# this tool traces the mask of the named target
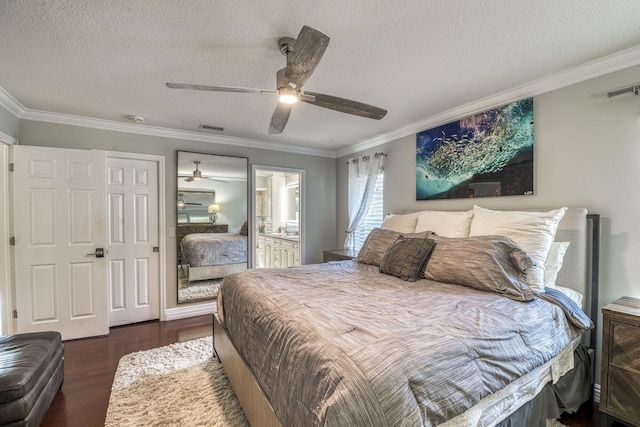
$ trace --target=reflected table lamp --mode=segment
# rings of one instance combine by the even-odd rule
[[[218,216],[217,212],[220,210],[220,206],[217,204],[210,204],[208,208],[208,212],[211,213],[212,223],[216,224],[215,223],[217,222]]]

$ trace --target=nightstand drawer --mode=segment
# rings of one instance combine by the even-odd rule
[[[639,330],[638,326],[631,325],[617,321],[611,321],[612,334],[611,339],[611,364],[621,368],[627,368],[637,370],[640,374],[640,349]]]
[[[622,416],[621,418],[627,417],[636,420],[640,419],[640,405],[637,403],[640,402],[640,373],[634,373],[610,365],[609,369],[607,405],[610,413],[615,416]]]

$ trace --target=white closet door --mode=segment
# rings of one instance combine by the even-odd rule
[[[15,292],[18,315],[16,324],[18,333],[52,330],[61,332],[64,340],[108,334],[107,283],[106,258],[101,257],[106,246],[105,195],[105,163],[104,152],[25,146],[13,146],[13,201],[14,235],[16,240],[15,253]]]
[[[158,202],[158,163],[153,161],[113,158],[107,157],[108,248],[109,325],[114,326],[159,318],[159,285],[158,220],[159,209]]]

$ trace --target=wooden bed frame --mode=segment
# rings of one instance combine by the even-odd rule
[[[600,218],[598,214],[586,214],[586,224],[576,221],[585,228],[579,232],[575,229],[576,223],[575,218],[579,217],[583,209],[569,209],[574,217],[568,227],[561,222],[556,237],[556,241],[570,241],[574,250],[572,254],[568,251],[564,261],[568,264],[563,276],[562,269],[557,280],[561,284],[567,284],[562,279],[574,274],[582,280],[585,288],[579,285],[577,290],[586,296],[583,306],[593,321],[595,326],[589,333],[589,349],[595,354],[597,330],[597,314],[599,289],[599,252]],[[226,329],[222,326],[216,312],[213,316],[213,337],[214,355],[222,364],[238,399],[251,426],[270,427],[283,427],[275,413],[267,397],[244,359],[237,350]],[[576,238],[581,232],[585,240]],[[596,363],[594,356],[593,361],[594,370]]]

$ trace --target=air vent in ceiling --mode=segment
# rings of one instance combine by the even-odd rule
[[[202,129],[220,131],[220,132],[224,131],[224,128],[220,127],[207,125],[203,124],[200,124],[199,128]]]

